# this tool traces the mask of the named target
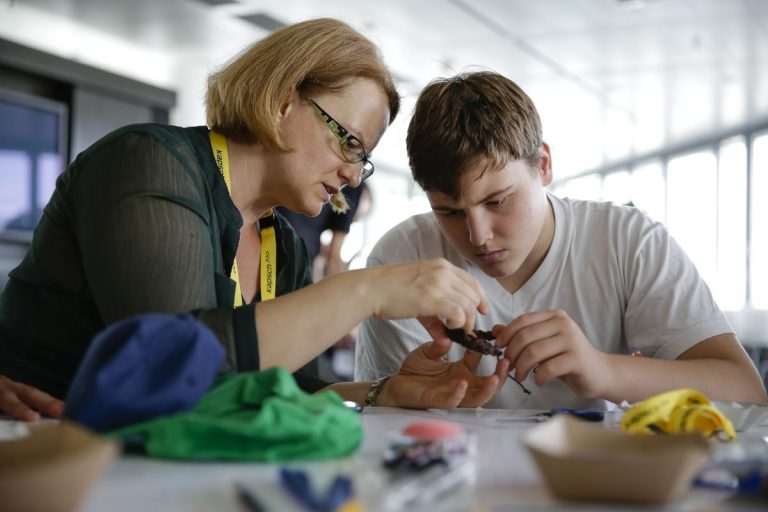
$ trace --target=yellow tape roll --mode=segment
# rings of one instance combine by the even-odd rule
[[[729,439],[735,439],[736,435],[731,421],[714,406],[705,395],[694,389],[680,389],[657,395],[635,405],[627,411],[621,421],[621,428],[630,433],[651,434],[660,432],[669,434],[693,432],[698,432],[708,437],[715,435],[725,434]]]

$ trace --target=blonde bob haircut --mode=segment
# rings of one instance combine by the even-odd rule
[[[399,109],[400,99],[388,70],[377,47],[368,39],[345,23],[334,19],[325,18],[307,21],[285,27],[263,38],[237,56],[218,71],[209,76],[206,100],[207,123],[210,128],[237,142],[262,144],[265,149],[273,151],[290,151],[279,134],[278,114],[282,104],[286,102],[295,88],[304,99],[322,93],[340,91],[355,78],[368,78],[379,84],[389,99],[390,123],[395,119]]]

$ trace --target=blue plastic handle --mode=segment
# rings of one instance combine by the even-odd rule
[[[551,409],[551,415],[560,414],[568,414],[577,417],[586,421],[598,422],[602,422],[604,418],[604,414],[602,411],[590,410],[580,410],[569,408],[565,408],[561,407]]]

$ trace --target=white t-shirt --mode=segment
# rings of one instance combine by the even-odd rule
[[[489,330],[495,324],[507,324],[520,314],[549,309],[562,309],[572,318],[595,347],[605,353],[626,354],[639,350],[644,356],[672,360],[699,342],[712,336],[733,331],[693,264],[663,226],[636,209],[605,203],[563,199],[548,195],[554,211],[555,231],[551,248],[539,268],[517,292],[510,294],[497,281],[463,258],[442,233],[432,213],[416,215],[399,224],[383,236],[369,256],[368,266],[373,266],[442,257],[472,274],[484,288],[490,307],[489,315],[478,315],[475,328]],[[356,346],[355,380],[368,380],[397,372],[406,354],[430,338],[418,320],[383,321],[371,317],[361,325]],[[604,408],[604,401],[581,399],[558,379],[542,387],[536,386],[531,372],[524,384],[533,394],[526,396],[511,379],[486,406],[497,408],[546,408],[563,406],[581,408]],[[485,355],[478,372],[482,374],[491,374],[497,360]],[[449,360],[457,360],[463,354],[464,348],[455,344],[448,356]]]

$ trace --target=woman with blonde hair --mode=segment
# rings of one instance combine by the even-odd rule
[[[340,20],[319,19],[288,26],[259,41],[210,77],[207,95],[207,127],[185,128],[152,124],[127,126],[111,133],[80,154],[64,172],[35,232],[31,250],[13,272],[0,300],[0,392],[0,409],[20,419],[36,419],[39,412],[58,417],[62,399],[93,336],[107,325],[138,313],[191,313],[213,331],[227,351],[225,370],[248,371],[280,366],[291,370],[304,390],[315,391],[327,384],[318,380],[312,359],[367,316],[388,319],[418,317],[437,341],[415,350],[401,373],[388,381],[333,385],[345,398],[372,403],[416,407],[478,405],[489,398],[502,383],[505,367],[488,377],[474,376],[472,355],[465,363],[449,364],[440,359],[448,350],[444,326],[472,328],[476,311],[485,312],[485,297],[474,277],[441,260],[345,272],[312,285],[305,248],[285,219],[271,209],[278,205],[309,215],[317,215],[326,201],[344,209],[343,187],[355,187],[374,173],[371,152],[399,110],[399,96],[375,45]]]

